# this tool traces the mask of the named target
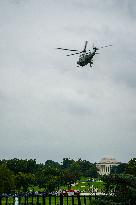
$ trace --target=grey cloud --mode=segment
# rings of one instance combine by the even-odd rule
[[[0,118],[0,134],[3,144],[0,148],[1,157],[6,158],[18,157],[21,158],[36,158],[41,162],[48,159],[57,160],[62,160],[63,156],[80,157],[90,160],[95,161],[105,155],[112,155],[120,161],[127,161],[135,155],[135,130],[136,114],[135,105],[136,104],[135,87],[135,66],[136,62],[135,57],[136,48],[135,37],[135,9],[136,5],[135,1],[114,1],[110,0],[104,1],[82,1],[78,0],[66,1],[54,1],[35,0],[25,1],[8,0],[6,1],[0,1],[0,41],[1,45],[0,50]],[[92,48],[93,43],[98,46],[110,44],[114,45],[110,48],[100,50],[100,55],[95,56],[94,61],[94,69],[90,69],[89,66],[82,68],[77,68],[76,63],[78,56],[70,57],[66,57],[67,52],[54,50],[57,47],[73,48],[81,50],[83,48],[85,39],[89,41],[88,48]]]

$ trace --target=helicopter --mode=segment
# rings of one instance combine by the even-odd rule
[[[88,65],[86,64],[90,64],[90,67],[92,67],[93,63],[93,58],[96,54],[100,54],[96,52],[101,48],[112,46],[112,45],[101,46],[100,48],[96,47],[93,43],[93,51],[90,51],[89,49],[88,53],[86,49],[87,47],[88,41],[85,41],[84,49],[81,51],[76,50],[74,49],[60,48],[56,48],[56,49],[69,51],[76,52],[71,54],[65,55],[67,56],[71,56],[75,55],[80,54],[79,56],[79,60],[77,62],[77,67],[81,67],[80,66],[82,67]]]

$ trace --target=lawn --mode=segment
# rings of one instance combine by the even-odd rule
[[[82,177],[79,182],[78,180],[76,183],[72,184],[71,189],[78,190],[81,192],[96,191],[96,188],[98,192],[101,192],[103,190],[104,186],[103,182],[98,179],[94,179],[93,181],[91,180],[89,180],[89,178]],[[44,188],[40,188],[37,186],[35,186],[34,189],[35,193],[36,191],[39,192],[43,192],[44,190]],[[68,190],[68,186],[61,186],[60,189],[63,190]],[[32,192],[33,188],[31,187],[30,186],[29,191]]]
[[[89,180],[89,178],[81,178],[80,181],[75,182],[77,183],[72,184],[71,189],[78,190],[82,192],[87,192],[91,190],[96,191],[97,188],[97,192],[98,190],[99,192],[103,190],[104,186],[103,182],[100,180],[99,179]],[[66,186],[62,186],[61,188],[62,190],[66,190],[69,188]]]

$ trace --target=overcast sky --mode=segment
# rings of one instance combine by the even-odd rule
[[[39,162],[44,162],[49,159],[60,162],[66,157],[76,159],[80,158],[94,162],[98,162],[102,157],[113,156],[117,161],[128,162],[131,158],[136,157],[136,0],[69,0],[0,0],[0,137],[1,141],[0,146],[0,158],[10,159],[12,158],[27,159],[34,158]],[[81,68],[77,68],[76,63],[79,56],[66,57],[70,52],[66,51],[56,50],[55,47],[61,47],[82,50],[87,39],[89,41],[87,49],[92,49],[93,42],[98,47],[110,44],[114,46],[100,50],[100,55],[94,56],[94,65],[92,69],[88,66]]]

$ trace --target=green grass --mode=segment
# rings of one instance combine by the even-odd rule
[[[99,192],[100,191],[104,188],[104,183],[103,182],[96,179],[94,182],[90,181],[92,182],[87,182],[87,179],[89,178],[82,178],[81,180],[77,182],[75,186],[71,186],[71,189],[82,191],[88,191],[93,188],[97,188]],[[68,187],[66,186],[62,186],[61,189],[66,189],[67,191]]]

